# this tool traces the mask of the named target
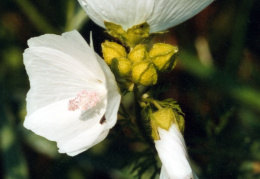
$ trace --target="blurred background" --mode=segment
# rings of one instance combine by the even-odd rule
[[[154,40],[173,44],[177,44],[180,50],[180,58],[174,71],[164,76],[164,83],[169,85],[167,89],[160,99],[171,97],[177,100],[185,114],[186,126],[184,135],[191,161],[192,166],[201,179],[243,179],[260,178],[260,42],[260,1],[254,0],[218,0],[193,18],[171,29],[159,39]],[[87,41],[89,37],[89,32],[93,31],[96,52],[100,52],[100,44],[107,36],[102,29],[91,22],[87,17],[76,0],[0,0],[0,178],[13,179],[41,178],[96,179],[134,179],[140,176],[144,179],[158,176],[160,164],[158,158],[149,150],[142,150],[146,145],[131,136],[127,130],[122,129],[122,125],[118,123],[111,131],[107,139],[89,150],[73,158],[62,154],[58,154],[56,144],[48,141],[23,128],[23,121],[26,114],[26,106],[25,99],[29,86],[28,77],[23,64],[22,55],[29,38],[47,33],[60,34],[77,28]]]

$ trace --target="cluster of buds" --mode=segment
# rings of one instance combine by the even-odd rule
[[[122,45],[114,42],[105,41],[102,45],[102,51],[104,59],[108,65],[110,65],[112,70],[120,76],[128,79],[134,83],[139,84],[144,86],[148,86],[155,85],[157,82],[158,77],[158,73],[169,71],[173,69],[176,63],[176,60],[178,49],[177,47],[168,44],[162,43],[158,43],[154,44],[152,48],[148,50],[146,44],[139,44],[132,48],[128,54],[126,50]]]

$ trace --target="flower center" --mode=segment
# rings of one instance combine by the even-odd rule
[[[70,111],[74,111],[78,109],[84,110],[85,111],[97,105],[101,100],[99,96],[96,92],[89,92],[85,90],[84,90],[79,93],[78,93],[76,98],[69,100],[68,109]]]

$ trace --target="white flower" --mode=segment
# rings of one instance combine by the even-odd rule
[[[155,146],[156,148],[163,165],[161,170],[160,179],[192,179],[194,178],[192,170],[188,161],[188,156],[186,150],[186,146],[182,135],[178,129],[177,125],[172,124],[168,131],[160,128],[158,126],[159,137],[160,135],[160,140],[156,140],[155,142]]]
[[[81,5],[85,10],[89,16],[95,23],[104,28],[104,21],[111,22],[122,26],[124,30],[125,30],[139,24],[146,22],[150,25],[150,33],[161,31],[167,29],[171,27],[179,24],[195,15],[211,3],[214,0],[78,0]]]
[[[62,36],[49,34],[34,38],[31,38],[28,42],[29,48],[24,51],[24,62],[30,81],[30,89],[27,95],[27,115],[24,122],[24,126],[37,134],[57,143],[60,153],[66,153],[72,157],[84,151],[103,140],[107,135],[110,129],[115,125],[120,101],[120,96],[114,76],[107,65],[89,46],[77,31],[62,34]]]

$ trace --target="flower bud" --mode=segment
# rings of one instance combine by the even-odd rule
[[[125,77],[130,75],[131,67],[131,63],[128,58],[122,57],[117,57],[119,58],[115,58],[112,60],[111,67],[112,71],[113,71],[119,74],[120,76]]]
[[[168,44],[160,43],[156,43],[149,52],[149,56],[151,60],[152,60],[158,71],[163,72],[167,70],[171,70],[174,68],[176,59],[176,55],[178,51],[178,48],[174,46]]]
[[[146,49],[146,46],[144,44],[140,44],[136,46],[130,51],[129,55],[128,53],[128,58],[134,63],[145,60],[148,58],[148,53]]]
[[[125,48],[121,45],[114,42],[105,41],[101,46],[102,48],[103,57],[105,61],[108,65],[111,65],[112,61],[112,59],[119,57],[126,57],[127,54]]]
[[[135,83],[140,84],[146,86],[148,86],[153,85],[157,83],[157,79],[158,77],[157,72],[154,65],[149,61],[142,61],[134,64],[132,68],[132,78]]]
[[[151,121],[153,121],[155,125],[163,129],[168,130],[170,127],[172,122],[176,121],[174,112],[173,111],[171,108],[165,108],[161,109],[151,114],[150,119],[151,117]]]

